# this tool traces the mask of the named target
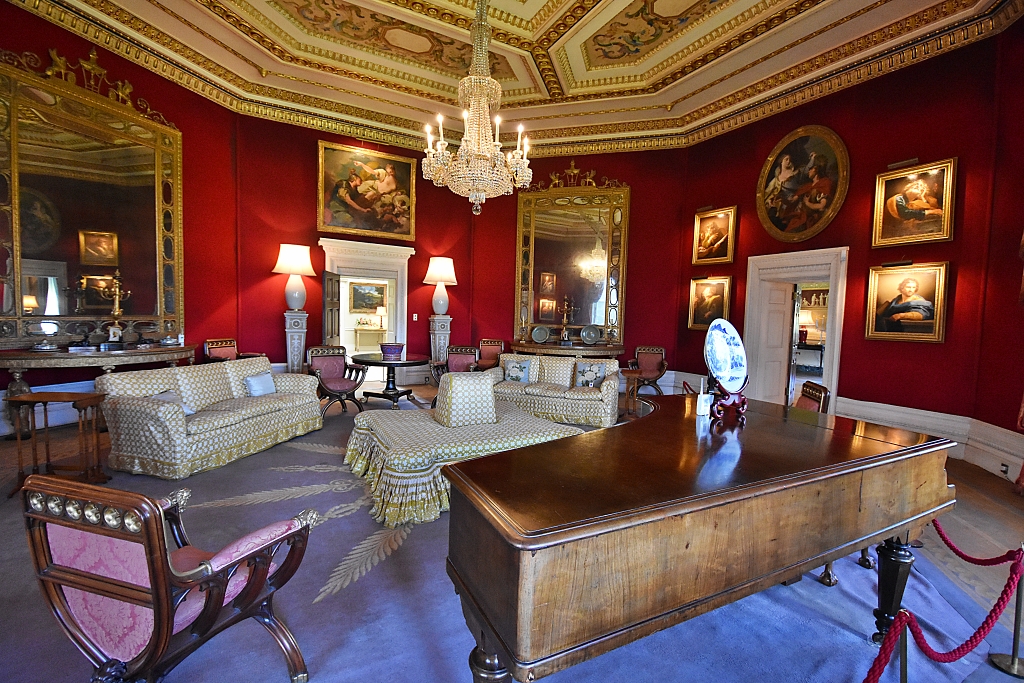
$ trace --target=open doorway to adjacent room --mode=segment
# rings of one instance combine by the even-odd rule
[[[393,315],[396,308],[397,279],[393,278],[376,278],[324,272],[324,344],[344,346],[350,356],[362,353],[379,353],[381,342],[395,342]],[[386,369],[380,367],[368,367],[366,381],[386,381]]]
[[[790,405],[799,394],[803,381],[812,381],[824,386],[835,397],[839,365],[845,297],[848,247],[751,257],[748,262],[744,335],[750,379],[744,394],[750,398]],[[835,400],[829,405],[829,412],[834,412]]]

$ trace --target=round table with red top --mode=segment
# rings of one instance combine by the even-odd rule
[[[425,365],[431,360],[428,356],[413,354],[405,354],[404,358],[393,360],[384,359],[382,353],[369,353],[367,354],[356,354],[351,357],[352,362],[362,365],[387,368],[386,387],[380,392],[363,391],[364,403],[367,397],[375,397],[390,400],[392,404],[392,409],[398,409],[398,402],[401,397],[412,395],[412,389],[399,390],[396,385],[395,378],[395,368],[400,367],[407,367]]]

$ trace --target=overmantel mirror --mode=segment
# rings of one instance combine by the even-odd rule
[[[550,185],[542,181],[519,194],[515,337],[518,343],[558,347],[619,347],[622,342],[623,312],[630,191],[628,186],[606,178],[599,184],[594,181],[595,171],[580,171],[573,160],[565,173],[550,173]]]
[[[51,66],[44,69],[38,55],[0,52],[0,348],[98,343],[110,339],[142,343],[180,334],[183,318],[181,211],[181,133],[140,99],[132,101],[132,86],[126,81],[111,82],[94,54],[74,66],[51,49]]]

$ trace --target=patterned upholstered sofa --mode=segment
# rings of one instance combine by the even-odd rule
[[[616,423],[618,411],[618,362],[614,359],[580,359],[569,357],[535,355],[501,354],[499,366],[486,371],[492,378],[496,398],[511,402],[533,415],[560,422],[610,428]],[[604,377],[598,386],[574,386],[575,372],[584,365],[603,365]],[[528,382],[506,380],[506,364],[511,361],[530,361]]]
[[[373,500],[371,516],[390,528],[411,522],[428,522],[438,518],[440,513],[449,509],[449,482],[441,475],[441,467],[446,464],[582,433],[581,429],[535,417],[508,402],[494,399],[489,378],[480,373],[449,373],[441,376],[436,410],[367,411],[355,416],[355,427],[348,443],[345,461],[354,474],[368,479]]]
[[[110,431],[111,449],[107,463],[114,469],[172,479],[181,479],[197,472],[212,469],[322,427],[316,378],[308,375],[280,374],[272,376],[276,393],[250,397],[245,378],[269,372],[271,368],[268,358],[261,357],[211,364],[105,374],[96,379],[96,391],[108,394],[102,408]],[[183,402],[197,412],[189,416],[180,403],[154,398],[157,394],[174,391]]]

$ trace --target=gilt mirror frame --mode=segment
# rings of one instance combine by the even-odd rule
[[[538,214],[566,207],[607,209],[607,221],[605,226],[606,264],[604,323],[596,326],[601,332],[600,344],[621,345],[623,336],[627,243],[629,218],[630,188],[616,180],[602,178],[600,185],[594,181],[596,170],[580,171],[573,160],[564,173],[550,173],[550,183],[540,181],[518,194],[518,217],[514,322],[514,337],[517,341],[530,342],[535,327],[562,328],[561,301],[555,300],[556,314],[553,321],[546,315],[542,321],[539,313],[540,299],[547,296],[539,291],[541,271],[534,272],[535,256],[535,227]],[[565,324],[572,345],[583,345],[579,334],[586,324]],[[545,272],[553,284],[554,276]]]
[[[107,328],[118,319],[125,341],[157,340],[166,336],[177,336],[183,331],[184,311],[182,221],[182,133],[140,97],[133,100],[131,83],[107,79],[107,71],[97,63],[96,51],[74,65],[51,48],[51,66],[43,68],[41,59],[33,53],[18,54],[0,49],[0,289],[0,348],[26,348],[41,340],[63,345],[84,340],[94,344],[107,338]],[[27,315],[22,305],[23,289],[22,226],[22,174],[27,167],[34,174],[98,182],[97,173],[69,164],[47,163],[50,157],[20,159],[19,134],[23,113],[48,123],[55,120],[67,130],[99,140],[152,149],[154,213],[152,223],[155,270],[152,283],[155,299],[151,314],[127,313],[115,319],[110,308],[98,310],[75,303],[84,300],[84,275],[67,284],[62,300],[68,313]],[[77,233],[79,226],[67,224],[60,229]],[[141,172],[139,168],[128,167],[125,174]],[[134,283],[125,281],[125,289],[131,289]]]

